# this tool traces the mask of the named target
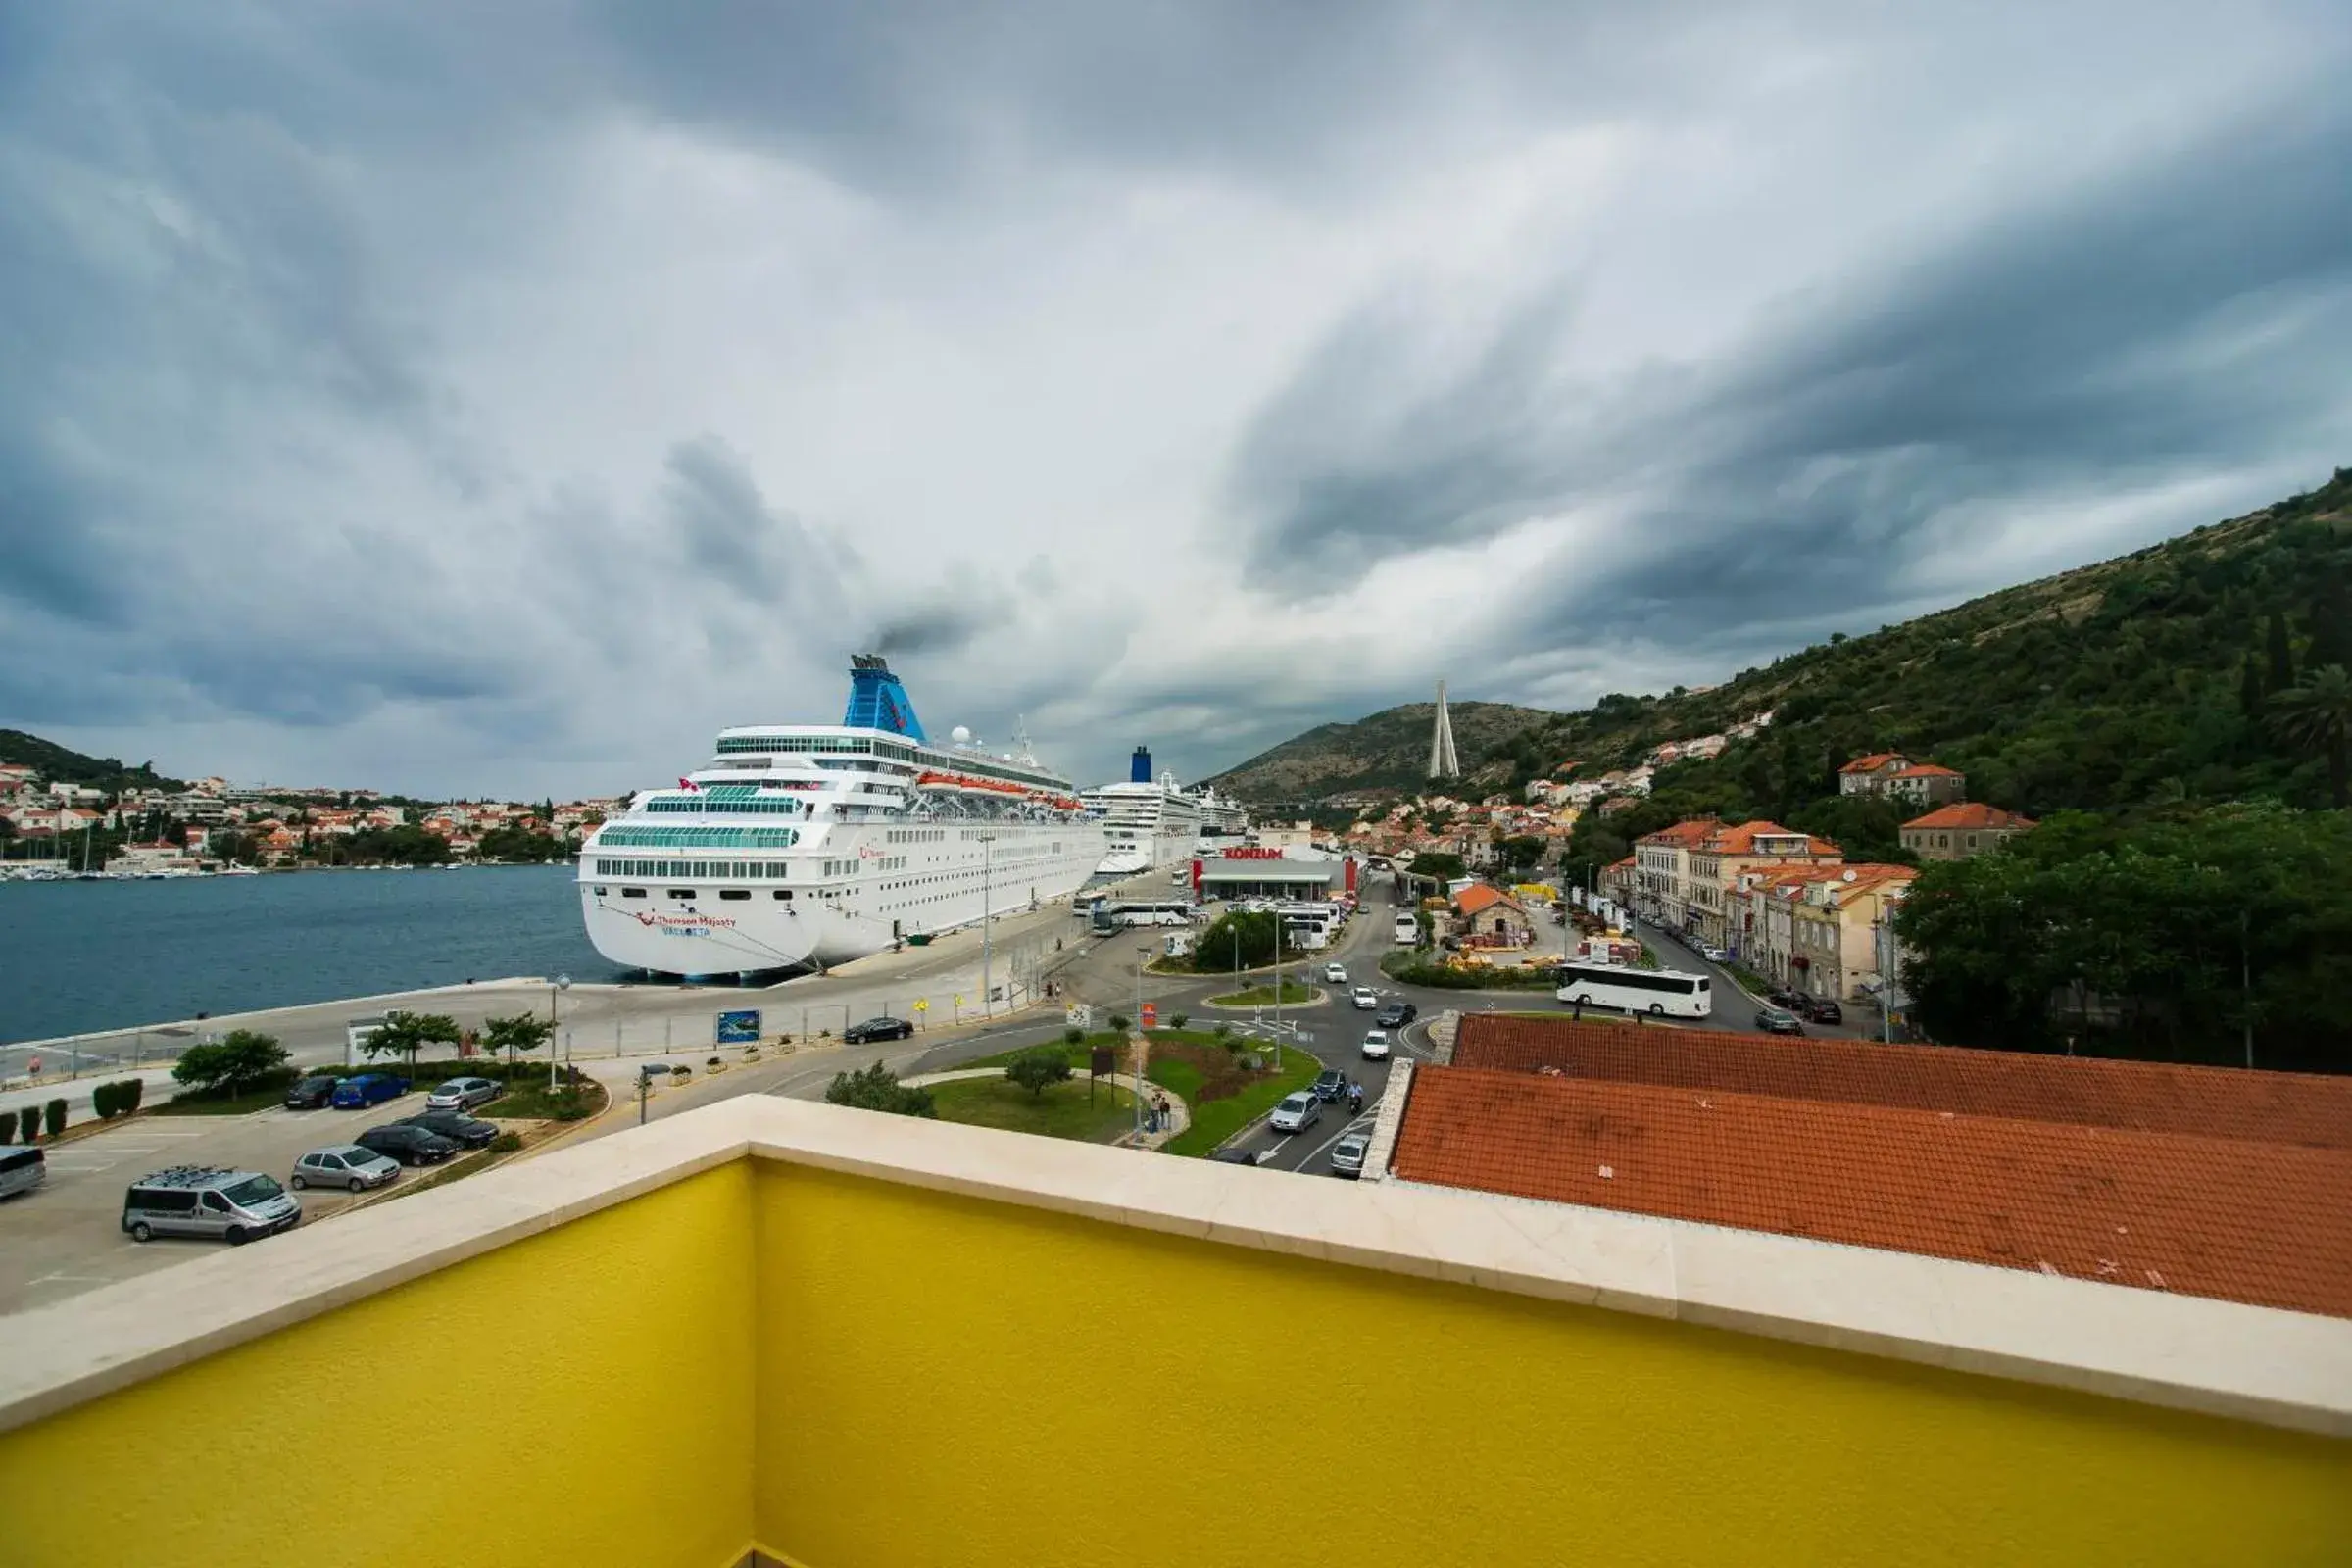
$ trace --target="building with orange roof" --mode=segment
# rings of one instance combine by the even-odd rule
[[[1905,767],[1885,778],[1879,788],[1886,796],[1921,807],[1947,804],[1964,800],[1966,792],[1966,776],[1959,771],[1932,763],[1917,763]]]
[[[1807,995],[1839,1002],[1882,996],[1897,963],[1887,923],[1917,873],[1913,867],[1885,864],[1843,866],[1835,876],[1806,883],[1792,900],[1788,984]]]
[[[1770,821],[1754,820],[1732,826],[1718,826],[1687,851],[1688,880],[1681,928],[1707,947],[1737,947],[1739,931],[1731,915],[1731,898],[1741,874],[1758,865],[1814,864],[1841,864],[1843,852],[1835,844]]]
[[[2032,829],[2036,823],[2031,818],[1980,803],[1948,805],[1904,823],[1899,832],[1901,846],[1928,860],[1960,860],[1999,847],[2015,835]]]
[[[1740,872],[1726,901],[1732,939],[1727,944],[1741,963],[1778,987],[1790,984],[1790,959],[1794,955],[1793,910],[1806,884],[1838,876],[1843,868],[1840,862],[1825,861],[1796,864],[1752,866]]]
[[[1688,907],[1689,858],[1690,850],[1722,825],[1718,819],[1710,817],[1682,821],[1635,840],[1635,908],[1643,918],[1681,928]]]
[[[1839,768],[1840,794],[1853,795],[1878,793],[1885,781],[1911,765],[1908,759],[1897,753],[1879,753],[1856,758]]]
[[[2339,1317],[2352,1317],[2352,1081],[2283,1073],[2013,1054],[1469,1015],[1446,1066],[1415,1066],[1382,1112],[1386,1152],[1379,1178],[1487,1192]]]
[[[1457,921],[1456,933],[1466,945],[1485,947],[1523,947],[1531,944],[1536,922],[1524,904],[1507,892],[1480,882],[1461,889],[1451,902]]]

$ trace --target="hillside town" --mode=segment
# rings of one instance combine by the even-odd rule
[[[604,800],[545,802],[464,801],[429,804],[392,798],[374,790],[233,784],[219,776],[192,781],[182,790],[133,787],[112,792],[86,784],[45,778],[29,764],[0,763],[0,874],[36,879],[68,874],[123,877],[179,876],[359,863],[466,863],[477,859],[555,858],[575,852],[581,837],[620,804]]]

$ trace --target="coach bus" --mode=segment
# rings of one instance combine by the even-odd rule
[[[1559,1003],[1684,1018],[1706,1018],[1711,1012],[1710,981],[1706,976],[1668,970],[1651,970],[1586,962],[1568,962],[1555,971]]]
[[[1185,901],[1118,902],[1102,901],[1092,908],[1092,930],[1098,934],[1139,926],[1182,926],[1192,924],[1195,918],[1194,905]]]

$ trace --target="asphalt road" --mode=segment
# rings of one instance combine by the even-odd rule
[[[1658,953],[1662,966],[1711,977],[1713,1005],[1709,1018],[1690,1026],[1740,1032],[1755,1032],[1755,1013],[1766,1004],[1749,996],[1727,969],[1705,959],[1692,946],[1662,927],[1642,922],[1638,934]],[[1804,1034],[1810,1037],[1845,1039],[1876,1039],[1879,1021],[1874,1011],[1849,1005],[1844,1008],[1844,1022],[1835,1025],[1804,1022]]]

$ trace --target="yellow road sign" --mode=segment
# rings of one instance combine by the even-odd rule
[[[918,1012],[923,1012],[928,1010],[928,1001],[923,999],[918,999],[913,1004],[913,1009]]]

